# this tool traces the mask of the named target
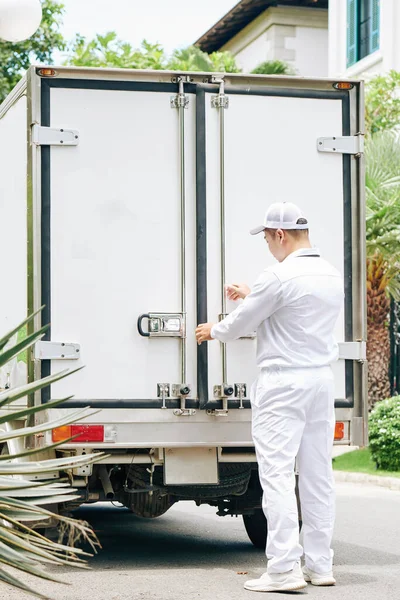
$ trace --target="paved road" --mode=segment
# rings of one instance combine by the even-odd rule
[[[217,517],[213,508],[205,506],[198,509],[193,503],[181,503],[157,520],[140,520],[126,510],[103,504],[80,509],[79,515],[92,523],[103,545],[103,550],[91,563],[92,571],[80,572],[64,569],[56,570],[71,586],[62,586],[40,581],[39,588],[56,600],[244,600],[260,596],[242,588],[245,579],[260,575],[265,569],[265,560],[262,552],[254,549],[248,541],[241,518]],[[324,600],[400,600],[400,492],[348,483],[337,484],[338,512],[335,539],[335,568],[338,584],[335,588],[316,588],[309,585],[305,592],[286,594],[266,594],[268,598],[297,597]],[[9,600],[27,600],[27,595],[3,585],[0,592],[0,597]]]

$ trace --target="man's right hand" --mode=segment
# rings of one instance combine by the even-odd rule
[[[244,299],[248,295],[250,294],[251,290],[247,285],[242,283],[243,284],[230,284],[225,287],[226,291],[226,295],[229,300],[236,301],[240,299]]]

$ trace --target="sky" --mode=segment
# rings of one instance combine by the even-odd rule
[[[64,25],[62,31],[66,39],[72,39],[75,33],[79,33],[89,38],[93,37],[97,33],[104,33],[108,31],[116,31],[119,38],[131,43],[134,47],[138,47],[144,38],[152,43],[160,42],[169,54],[174,48],[187,46],[194,42],[213,25],[236,4],[239,0],[62,0],[65,6]]]

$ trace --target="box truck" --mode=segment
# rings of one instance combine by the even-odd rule
[[[311,241],[343,275],[346,289],[343,308],[336,330],[341,359],[333,365],[336,390],[336,445],[364,446],[367,426],[366,377],[365,223],[363,153],[363,82],[276,76],[97,69],[33,66],[0,107],[0,196],[2,275],[0,326],[2,334],[44,305],[33,325],[52,324],[24,361],[15,361],[1,375],[0,386],[14,386],[78,366],[86,367],[25,401],[32,404],[70,397],[60,406],[40,414],[37,419],[52,420],[82,407],[91,407],[92,415],[78,423],[54,430],[30,441],[44,452],[50,443],[78,436],[57,448],[57,456],[105,451],[106,455],[99,463],[74,470],[71,481],[80,494],[80,503],[115,499],[142,517],[159,517],[178,501],[190,500],[215,506],[220,515],[242,515],[251,540],[260,547],[265,543],[266,525],[261,509],[261,492],[251,432],[250,386],[255,377],[255,333],[231,343],[196,344],[194,329],[198,322],[217,322],[236,307],[223,293],[226,282],[251,282],[273,261],[262,239],[248,235],[272,201],[295,201],[310,219]]]

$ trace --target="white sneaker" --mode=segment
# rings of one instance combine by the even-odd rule
[[[297,566],[292,570],[285,573],[281,573],[277,574],[273,573],[265,573],[258,579],[246,581],[243,587],[248,590],[262,592],[291,591],[300,590],[308,586],[303,576],[301,569]]]
[[[305,581],[310,583],[315,586],[332,586],[336,584],[336,580],[333,576],[333,572],[332,571],[322,574],[316,573],[309,569],[308,567],[304,566],[302,570]]]

